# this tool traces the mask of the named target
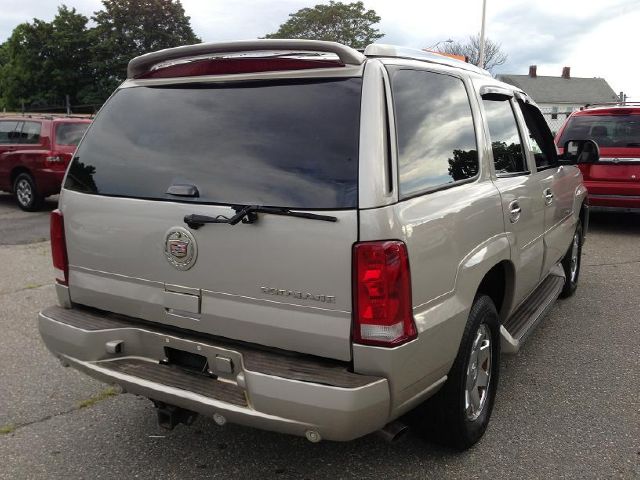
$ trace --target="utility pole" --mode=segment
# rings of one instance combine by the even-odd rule
[[[481,68],[484,68],[485,60],[485,27],[486,5],[486,0],[483,0],[482,13],[481,33],[480,36],[479,58],[479,62],[478,66]]]
[[[621,91],[619,97],[619,103],[622,103],[620,104],[625,105],[626,104],[627,96],[623,91]]]

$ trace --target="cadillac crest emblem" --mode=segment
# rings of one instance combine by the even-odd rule
[[[191,268],[197,259],[197,245],[194,237],[189,231],[182,227],[173,227],[165,233],[164,252],[166,258],[169,263],[177,269],[182,270],[187,270]]]

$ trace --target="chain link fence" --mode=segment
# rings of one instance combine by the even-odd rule
[[[55,114],[88,115],[94,115],[100,108],[102,104],[79,104],[73,105],[64,103],[47,105],[39,104],[34,104],[28,105],[23,103],[20,108],[13,110],[13,113],[30,114]],[[5,109],[0,111],[0,113],[12,113]]]
[[[540,108],[542,113],[554,136],[562,126],[568,117],[575,109],[560,109],[553,107]]]

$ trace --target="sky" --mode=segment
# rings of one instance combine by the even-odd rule
[[[604,77],[616,92],[624,91],[630,99],[640,101],[640,67],[636,29],[640,27],[640,0],[602,0],[591,2],[583,0],[487,0],[486,36],[499,43],[509,58],[504,65],[495,69],[494,73],[527,74],[529,65],[537,65],[538,75],[560,76],[563,66],[569,66],[573,77]],[[385,36],[379,42],[424,49],[447,39],[462,41],[479,32],[481,24],[482,0],[364,0],[365,8],[374,10],[382,19],[378,27]],[[329,1],[313,0],[181,0],[196,34],[205,42],[256,38],[275,31],[294,11]],[[0,43],[6,39],[17,24],[37,18],[48,21],[52,19],[59,4],[64,3],[88,17],[101,8],[101,0],[0,0]]]

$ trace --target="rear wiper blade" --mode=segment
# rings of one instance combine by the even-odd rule
[[[184,221],[191,229],[197,229],[208,223],[223,223],[235,225],[241,222],[250,224],[255,223],[258,219],[257,213],[287,216],[331,222],[338,222],[337,217],[304,212],[295,212],[286,208],[272,207],[268,207],[257,205],[249,205],[245,206],[233,206],[232,208],[236,211],[235,215],[229,218],[222,215],[214,217],[196,214],[192,214],[184,216]]]
[[[640,142],[630,142],[632,143],[627,143],[626,146],[629,147],[638,147],[640,146]]]

